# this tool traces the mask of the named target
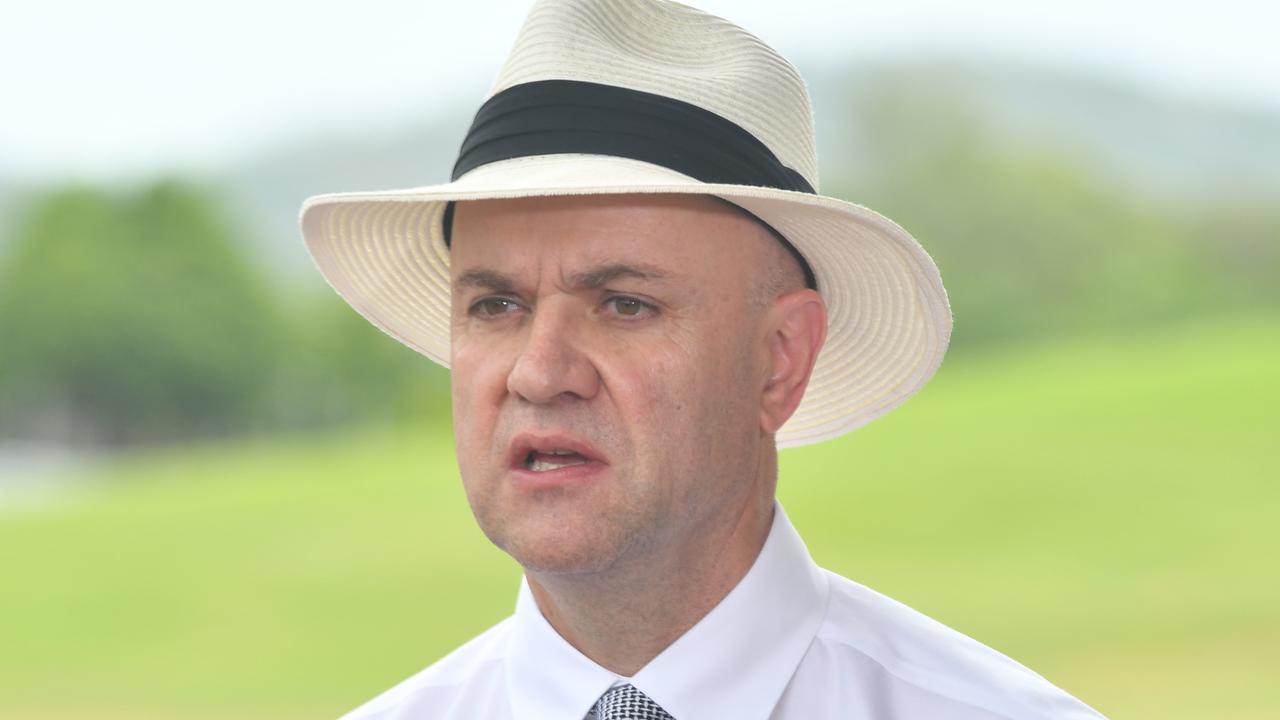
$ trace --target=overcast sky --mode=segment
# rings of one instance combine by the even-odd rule
[[[285,138],[331,130],[377,129],[429,118],[436,103],[461,101],[474,105],[485,94],[530,4],[530,0],[342,0],[223,0],[7,1],[0,3],[0,177],[105,177],[146,173],[173,167],[215,168]],[[1243,0],[1180,2],[1176,0],[972,0],[967,2],[816,0],[691,0],[693,4],[744,25],[803,67],[840,58],[917,56],[946,50],[973,51],[1037,64],[1112,72],[1171,93],[1280,110],[1280,3]]]

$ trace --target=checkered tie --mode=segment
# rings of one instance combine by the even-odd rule
[[[646,695],[631,685],[628,684],[612,688],[599,699],[584,720],[673,720],[675,719]]]

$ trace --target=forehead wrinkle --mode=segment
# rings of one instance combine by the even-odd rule
[[[571,274],[568,279],[568,285],[575,289],[596,289],[618,279],[634,279],[656,281],[664,281],[669,279],[669,272],[654,265],[642,263],[609,262],[592,268]]]

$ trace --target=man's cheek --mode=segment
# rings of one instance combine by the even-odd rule
[[[464,482],[473,480],[477,471],[482,468],[483,438],[492,433],[492,428],[482,422],[482,409],[474,405],[476,398],[474,386],[465,373],[454,372],[452,376],[452,409],[455,445],[457,460]]]
[[[672,427],[680,422],[683,413],[689,406],[691,389],[682,377],[678,376],[672,366],[656,363],[634,374],[624,388],[626,407],[622,408],[623,414],[641,435],[650,435],[657,429]]]
[[[506,391],[506,376],[495,363],[495,355],[491,353],[486,354],[469,343],[461,346],[456,341],[451,359],[451,392],[455,432],[475,432],[479,430],[492,433],[493,422],[485,420],[502,401]]]

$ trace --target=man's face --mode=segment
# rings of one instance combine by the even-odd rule
[[[760,304],[751,299],[772,241],[753,220],[717,201],[701,196],[595,196],[460,202],[455,215],[452,248],[452,379],[455,439],[461,475],[476,518],[489,538],[530,570],[561,573],[600,572],[658,556],[676,557],[699,546],[700,539],[732,527],[743,513],[758,477],[761,452],[760,397],[767,373]]]

